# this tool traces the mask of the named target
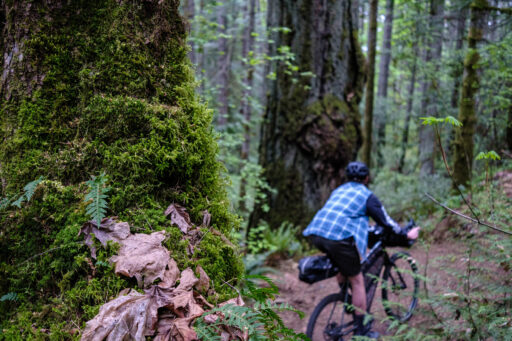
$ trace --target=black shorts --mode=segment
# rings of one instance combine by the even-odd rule
[[[360,273],[361,271],[360,257],[353,237],[338,241],[331,240],[315,235],[311,235],[310,238],[311,243],[316,247],[327,254],[339,269],[341,274],[348,277],[354,276]]]

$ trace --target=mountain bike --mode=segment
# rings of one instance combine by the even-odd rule
[[[411,246],[413,241],[406,245],[395,242],[391,236],[384,233],[384,228],[376,226],[369,234],[369,245],[371,249],[367,257],[361,264],[365,282],[367,305],[367,310],[369,314],[380,278],[382,301],[386,314],[394,319],[404,322],[410,319],[417,304],[418,300],[419,284],[418,271],[415,261],[407,252],[400,251],[390,256],[384,247],[389,246]],[[356,309],[351,305],[350,286],[348,282],[340,283],[340,291],[324,297],[315,308],[309,320],[306,334],[312,341],[325,340],[334,340],[338,341],[349,340],[356,328],[353,318]],[[412,220],[404,228],[407,232],[416,224]]]

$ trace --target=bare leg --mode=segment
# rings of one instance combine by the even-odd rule
[[[366,292],[364,284],[364,278],[361,272],[359,274],[349,278],[352,288],[352,303],[355,307],[358,315],[364,315],[366,312]]]

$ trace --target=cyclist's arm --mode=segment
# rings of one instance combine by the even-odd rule
[[[392,232],[399,235],[405,235],[401,228],[399,224],[394,221],[387,213],[385,209],[377,197],[373,194],[371,194],[366,203],[366,211],[367,215],[371,217],[378,225],[384,227],[387,232]]]

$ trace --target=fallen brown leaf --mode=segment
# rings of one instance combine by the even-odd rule
[[[207,292],[210,286],[210,279],[202,267],[198,265],[195,271],[199,273],[199,280],[197,284],[196,285],[196,289],[204,293]]]
[[[139,287],[149,287],[157,278],[164,281],[166,277],[166,269],[169,263],[170,255],[169,251],[160,244],[165,238],[165,231],[159,231],[149,235],[145,234],[138,234],[132,235],[120,242],[121,247],[117,255],[112,257],[111,261],[115,263],[115,273],[130,277],[136,277]],[[172,275],[168,274],[170,278],[172,280]]]
[[[187,213],[185,208],[177,204],[172,204],[165,210],[165,216],[170,215],[171,223],[177,225],[184,234],[188,233],[188,229],[192,227],[192,224],[190,220],[189,214]]]

